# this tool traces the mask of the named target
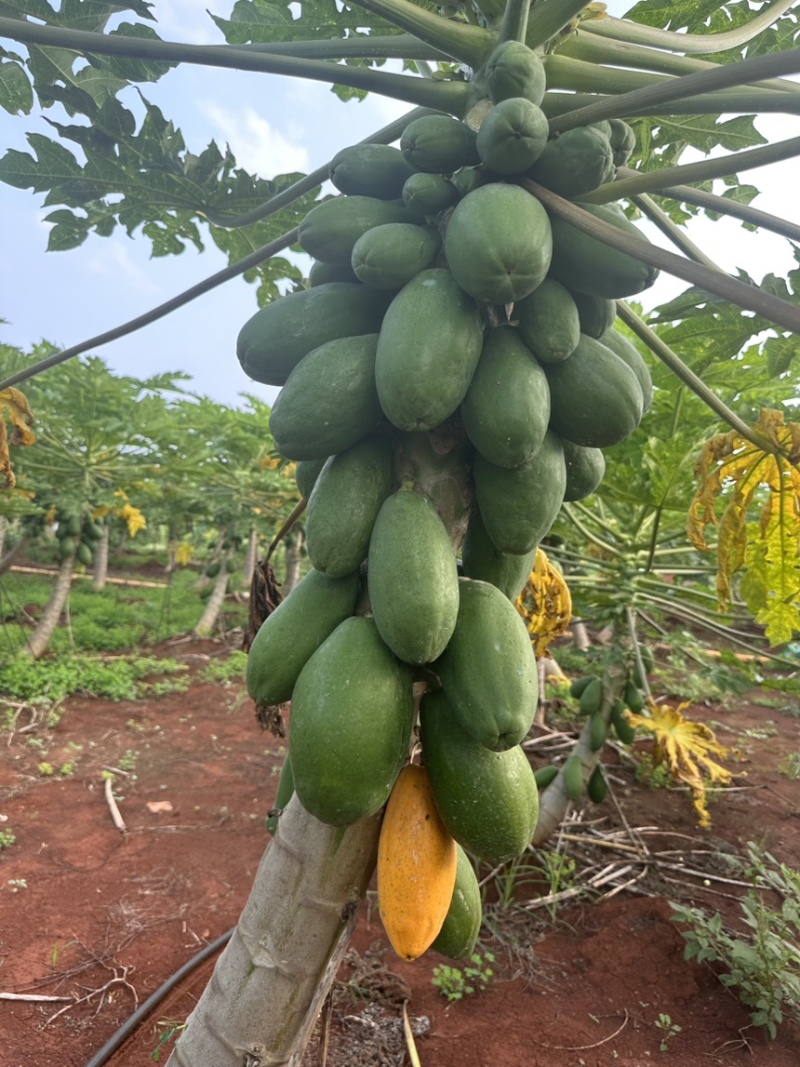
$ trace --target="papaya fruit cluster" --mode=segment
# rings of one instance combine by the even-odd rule
[[[529,636],[514,604],[531,571],[537,548],[563,504],[594,492],[604,473],[603,450],[633,432],[651,400],[649,374],[635,347],[613,329],[616,299],[640,292],[655,280],[651,268],[592,239],[554,216],[519,182],[527,177],[571,198],[607,181],[634,146],[627,126],[603,122],[551,139],[540,105],[546,85],[541,60],[524,46],[511,41],[498,48],[482,72],[488,103],[480,129],[441,113],[411,121],[398,146],[363,144],[343,150],[331,163],[330,179],[340,194],[313,207],[299,227],[299,243],[314,259],[309,286],[257,311],[239,334],[237,350],[242,367],[255,380],[282,387],[269,423],[279,452],[296,462],[298,487],[308,502],[305,537],[313,569],[262,626],[250,650],[247,679],[252,697],[264,707],[292,700],[291,742],[277,805],[295,790],[306,810],[328,824],[344,826],[378,812],[392,795],[380,850],[381,907],[390,937],[399,954],[411,959],[437,940],[451,907],[460,915],[445,947],[454,955],[471,950],[480,920],[476,876],[459,848],[495,865],[520,855],[529,844],[538,816],[538,785],[522,747],[537,704],[538,675]],[[417,717],[414,681],[429,682],[417,713],[424,768],[404,775]],[[435,911],[435,922],[410,922],[427,930],[422,947],[392,915]],[[406,828],[439,823],[453,848]],[[590,210],[623,231],[634,227],[614,208]],[[425,892],[419,895],[420,869],[428,873]]]
[[[88,566],[92,563],[96,543],[102,539],[104,532],[102,524],[96,521],[87,513],[82,516],[77,510],[65,508],[59,508],[56,513],[56,534],[59,544],[59,557],[63,561],[74,557],[79,563]]]

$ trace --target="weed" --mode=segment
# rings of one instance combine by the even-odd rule
[[[650,753],[643,752],[637,755],[636,779],[652,789],[666,789],[676,783],[666,763],[655,764]]]
[[[493,952],[473,952],[469,964],[462,969],[448,965],[441,965],[434,968],[432,982],[449,1002],[453,1003],[477,992],[485,990],[495,973],[491,965],[496,961]]]
[[[70,777],[74,775],[75,769],[75,764],[72,762],[64,762],[59,769],[59,774],[63,777]]]
[[[575,860],[561,852],[553,851],[545,851],[541,853],[542,868],[549,884],[550,890],[550,896],[555,898],[563,890],[573,885],[575,878],[577,867]],[[548,906],[551,921],[555,922],[558,911],[558,900],[554,898]]]
[[[137,750],[128,749],[116,762],[119,769],[126,772],[131,773],[135,772],[136,762],[140,754]]]
[[[779,766],[779,771],[792,780],[800,779],[800,752],[790,754],[784,759]]]
[[[682,1031],[682,1026],[672,1022],[671,1018],[668,1014],[660,1013],[657,1020],[655,1020],[654,1026],[661,1031],[661,1038],[659,1048],[660,1052],[667,1052],[669,1049],[669,1043],[672,1038]]]
[[[244,682],[247,659],[247,653],[240,650],[233,650],[226,658],[212,661],[202,673],[202,680],[210,684],[221,683],[226,685]]]
[[[0,830],[0,850],[10,848],[15,843],[16,837],[12,829],[9,828],[5,830]]]
[[[151,1060],[159,1063],[161,1057],[161,1053],[166,1047],[175,1037],[178,1033],[185,1029],[187,1023],[168,1020],[161,1020],[158,1025],[160,1027],[158,1044],[151,1054]]]
[[[53,765],[48,762],[43,761],[38,764],[39,774],[43,777],[52,777],[55,773],[55,769]]]
[[[726,986],[735,987],[742,1002],[749,1007],[753,1025],[765,1027],[770,1037],[775,1038],[786,1008],[794,1018],[800,1020],[800,955],[797,950],[797,941],[800,934],[800,874],[749,842],[747,846],[749,861],[744,870],[752,885],[740,902],[743,922],[749,930],[746,936],[740,938],[724,927],[719,913],[710,916],[700,909],[671,904],[675,912],[674,921],[684,924],[689,928],[681,931],[686,941],[685,958],[710,963],[719,962],[727,969],[719,978]],[[782,899],[780,910],[769,909],[762,896],[763,889],[775,890]]]

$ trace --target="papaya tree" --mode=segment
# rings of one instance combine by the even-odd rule
[[[299,5],[299,11],[239,0],[229,20],[215,19],[229,44],[199,47],[160,41],[148,25],[148,6],[130,2],[138,21],[105,33],[108,10],[94,5],[76,27],[69,8],[19,5],[17,19],[0,17],[0,34],[29,48],[29,61],[7,51],[4,62],[17,109],[35,92],[91,122],[55,125],[61,139],[79,143],[85,163],[56,140],[31,135],[35,155],[9,151],[0,165],[3,180],[46,192],[56,247],[140,224],[159,250],[179,249],[208,220],[214,241],[238,255],[240,271],[260,269],[263,306],[239,333],[237,355],[254,380],[284,387],[271,421],[277,447],[289,460],[318,466],[308,479],[305,531],[313,570],[264,624],[251,649],[247,679],[253,696],[266,709],[292,698],[292,731],[282,813],[241,920],[169,1061],[181,1065],[296,1064],[337,967],[378,856],[378,899],[392,944],[407,959],[426,949],[410,931],[454,956],[470,951],[479,897],[458,848],[499,863],[544,838],[591,781],[610,722],[621,736],[630,725],[618,696],[635,712],[644,663],[617,660],[583,699],[590,718],[574,752],[538,796],[532,771],[520,748],[536,704],[537,672],[526,628],[512,606],[562,505],[595,490],[603,474],[602,451],[631,436],[644,414],[649,379],[639,354],[619,345],[614,329],[619,316],[680,382],[728,427],[704,453],[705,485],[695,524],[698,539],[711,524],[728,470],[743,490],[722,532],[730,556],[780,580],[780,630],[798,623],[798,431],[781,412],[751,424],[711,388],[712,365],[699,374],[628,304],[664,271],[690,283],[694,304],[737,306],[741,349],[768,325],[775,372],[790,374],[800,316],[793,279],[753,279],[721,271],[688,237],[684,223],[699,211],[727,215],[796,240],[797,227],[751,207],[742,171],[798,155],[800,138],[765,144],[752,116],[798,112],[796,25],[782,0],[754,15],[748,3],[708,7],[637,5],[625,20],[578,0],[487,0],[437,11],[403,0],[360,0],[351,6]],[[416,108],[360,146],[346,146],[325,170],[267,189],[212,151],[193,157],[158,110],[148,105],[140,128],[116,96],[126,82],[152,80],[180,61],[326,81],[349,93],[379,93]],[[278,254],[297,243],[316,260],[306,288]],[[418,699],[425,774],[418,789],[407,773]],[[770,495],[762,545],[745,520],[760,485]],[[676,251],[650,244],[632,219],[638,212],[654,220]],[[416,857],[427,893],[414,898],[407,876]],[[687,147],[727,152],[692,164],[681,161]],[[318,183],[329,175],[339,195],[315,204]],[[408,841],[401,826],[437,827]],[[380,813],[388,799],[393,810],[379,842]],[[386,59],[402,60],[404,74],[378,69]],[[707,189],[716,178],[727,182],[726,196]],[[289,278],[294,291],[277,296],[279,278]],[[154,157],[170,151],[168,174]]]

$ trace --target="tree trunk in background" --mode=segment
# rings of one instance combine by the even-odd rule
[[[0,558],[0,576],[9,571],[15,560],[21,556],[30,541],[30,536],[26,534],[22,536],[18,543]],[[0,537],[0,541],[5,540]]]
[[[114,557],[119,557],[126,551],[128,536],[127,528],[123,528],[119,543],[115,548],[113,552]]]
[[[56,580],[50,600],[44,609],[37,625],[27,642],[26,646],[21,653],[35,659],[40,658],[46,650],[59,621],[62,610],[69,594],[75,560],[75,552],[71,556],[62,562]]]
[[[9,520],[4,516],[0,516],[0,557],[3,556],[5,545],[5,537]]]
[[[176,559],[178,543],[177,538],[172,537],[168,539],[167,548],[168,558],[164,570],[165,574],[170,575],[173,573],[176,567]]]
[[[288,536],[286,542],[285,558],[286,566],[285,579],[282,591],[284,599],[299,582],[305,536],[302,528],[296,527]]]
[[[277,833],[261,861],[249,899],[236,928],[166,1067],[241,1067],[245,1063],[266,1067],[297,1066],[355,926],[358,911],[375,866],[380,818],[379,814],[347,828],[336,828],[317,821],[293,798],[280,817]]]
[[[250,530],[246,557],[243,576],[245,588],[249,589],[251,584],[258,556],[258,531],[254,525]]]
[[[102,538],[96,543],[94,551],[93,588],[98,591],[104,589],[107,581],[108,572],[110,534],[110,529],[105,525]]]
[[[226,551],[219,556],[220,570],[216,577],[213,588],[200,621],[195,627],[194,631],[198,636],[210,637],[221,611],[226,595],[229,575],[226,564],[230,553]]]

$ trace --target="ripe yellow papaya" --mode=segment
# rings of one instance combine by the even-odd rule
[[[377,873],[378,897],[381,919],[394,950],[405,960],[414,960],[429,948],[441,930],[449,910],[456,882],[458,855],[456,843],[444,827],[435,805],[427,769],[417,765],[407,765],[397,778],[385,811],[379,839]]]

